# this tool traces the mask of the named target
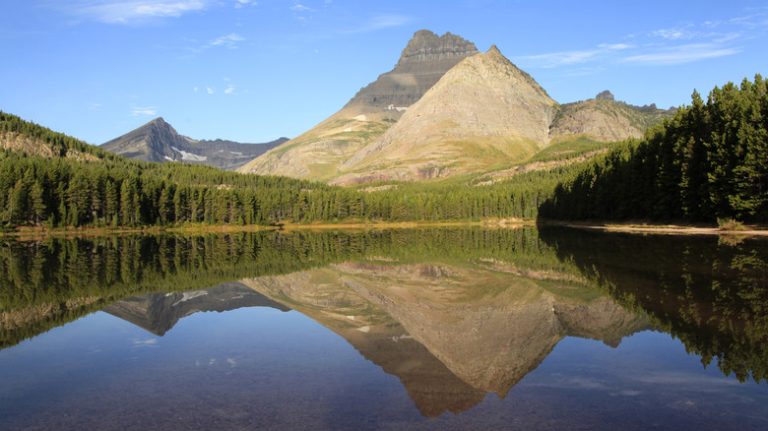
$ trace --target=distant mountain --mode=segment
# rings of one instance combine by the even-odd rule
[[[126,134],[112,140],[101,146],[106,150],[129,158],[152,162],[168,162],[177,161],[186,163],[201,164],[217,167],[228,170],[233,170],[273,148],[287,141],[285,137],[268,143],[258,144],[247,144],[223,140],[197,140],[181,135],[168,123],[162,118],[158,118]]]
[[[510,62],[495,46],[485,53],[478,53],[473,44],[449,33],[441,37],[425,30],[416,33],[404,51],[395,69],[360,91],[342,110],[311,130],[263,155],[242,167],[240,172],[279,175],[319,180],[345,185],[391,180],[414,181],[468,174],[483,174],[509,168],[536,159],[537,154],[554,144],[565,144],[557,152],[573,150],[566,144],[577,140],[582,149],[585,142],[614,142],[643,135],[646,129],[671,115],[671,111],[659,110],[655,106],[637,107],[618,101],[607,90],[591,100],[560,105],[529,75]]]
[[[440,37],[427,29],[416,32],[403,51],[394,69],[379,76],[377,80],[360,90],[340,111],[300,136],[283,144],[239,169],[243,173],[282,175],[294,177],[325,180],[338,176],[339,166],[356,152],[383,134],[392,124],[396,122],[411,105],[417,101],[449,70],[462,60],[477,53],[477,49],[473,43],[449,32]]]

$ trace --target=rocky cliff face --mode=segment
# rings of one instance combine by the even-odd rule
[[[380,136],[435,84],[449,70],[462,60],[478,52],[474,44],[450,33],[440,36],[426,30],[416,32],[403,51],[399,60],[393,70],[379,76],[377,80],[360,90],[340,111],[305,133],[243,166],[239,171],[245,173],[283,175],[300,178],[327,180],[339,176],[339,165],[344,162],[353,154]]]
[[[113,153],[134,159],[152,162],[170,162],[177,161],[186,163],[201,164],[227,169],[235,169],[287,140],[282,138],[272,142],[263,144],[244,144],[231,141],[219,140],[195,140],[179,134],[173,127],[162,118],[158,118],[124,135],[103,144],[102,148]]]
[[[428,30],[417,31],[403,51],[397,64],[393,70],[382,75],[376,80],[358,92],[344,108],[350,114],[375,114],[386,118],[397,119],[410,106],[415,103],[449,70],[465,58],[478,52],[474,44],[456,35],[449,33],[439,36]]]

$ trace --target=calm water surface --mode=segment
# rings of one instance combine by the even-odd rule
[[[304,233],[259,233],[201,236],[151,236],[33,241],[0,240],[0,429],[102,430],[249,429],[640,429],[768,430],[768,241],[738,238],[644,236],[532,229],[510,230],[447,229]]]

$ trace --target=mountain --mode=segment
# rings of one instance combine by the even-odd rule
[[[181,135],[168,123],[161,116],[128,133],[103,144],[102,148],[106,150],[129,158],[152,162],[160,162],[179,161],[187,163],[203,164],[229,170],[233,170],[273,148],[287,141],[287,137],[263,144],[246,144],[223,140],[197,140]]]
[[[619,141],[629,138],[642,138],[647,129],[673,114],[673,110],[665,110],[657,109],[655,105],[639,107],[616,101],[612,93],[606,90],[597,95],[594,99],[566,104],[561,106],[550,128],[550,137],[553,142],[568,140],[575,136],[581,136],[602,142],[612,142]]]
[[[390,180],[411,181],[450,177],[465,174],[480,174],[499,171],[531,161],[553,144],[560,144],[558,151],[564,153],[571,142],[585,140],[593,142],[614,142],[643,136],[646,129],[671,114],[654,107],[635,107],[615,100],[608,90],[588,101],[560,105],[528,74],[517,67],[493,45],[487,52],[474,55],[462,61],[448,72],[384,134],[353,155],[341,165],[341,174],[331,180],[332,184],[347,185]]]
[[[311,130],[250,162],[239,170],[244,173],[273,174],[320,180],[342,185],[394,180],[411,181],[448,177],[466,174],[485,174],[511,168],[532,161],[552,144],[560,145],[554,152],[559,165],[570,151],[584,158],[585,151],[573,151],[573,147],[584,148],[585,142],[606,143],[641,137],[647,128],[670,116],[672,111],[659,110],[654,105],[638,107],[617,101],[610,92],[604,91],[594,99],[560,105],[528,74],[513,64],[494,46],[485,53],[478,53],[473,44],[449,33],[441,37],[425,30],[416,33],[404,51],[395,69],[360,91],[342,110]],[[606,145],[592,145],[603,150]]]
[[[485,53],[475,55],[463,61],[452,69],[415,104],[383,136],[356,153],[342,165],[342,170],[350,172],[339,177],[334,182],[344,184],[382,180],[413,180],[443,177],[504,167],[529,158],[548,143],[548,128],[555,116],[557,104],[536,81],[505,58],[494,45]]]
[[[450,33],[439,36],[427,29],[416,32],[403,51],[394,69],[379,76],[378,79],[359,91],[341,110],[300,136],[283,144],[240,168],[240,172],[247,173],[282,175],[300,178],[328,180],[338,175],[339,166],[356,152],[380,136],[407,111],[410,106],[417,101],[449,70],[464,59],[477,53],[477,49],[473,43]]]

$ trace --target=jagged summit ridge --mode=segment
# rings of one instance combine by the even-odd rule
[[[360,90],[344,108],[356,110],[355,114],[389,111],[392,118],[397,119],[403,110],[417,101],[449,70],[462,60],[477,53],[477,47],[472,43],[459,36],[449,33],[439,36],[428,30],[421,30],[416,32],[402,52],[398,62],[393,70],[379,76],[377,80]]]
[[[419,30],[414,35],[402,52],[401,56],[398,62],[397,67],[416,62],[450,59],[451,58],[464,58],[469,54],[477,52],[477,49],[473,42],[468,41],[460,36],[448,32],[440,36],[429,30]]]

